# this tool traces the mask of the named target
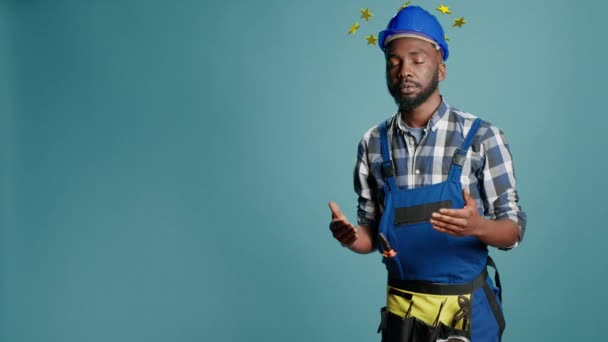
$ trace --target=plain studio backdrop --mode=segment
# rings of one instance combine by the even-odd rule
[[[343,249],[330,235],[328,201],[335,200],[352,222],[356,217],[352,176],[357,144],[365,131],[397,110],[385,87],[383,55],[377,46],[368,45],[363,37],[380,32],[402,3],[396,0],[311,1],[199,1],[3,0],[0,6],[0,338],[2,342],[49,341],[65,342],[100,341],[379,341],[376,329],[384,299],[385,273],[378,254],[360,256]],[[507,325],[504,341],[583,341],[603,338],[607,272],[603,261],[608,231],[606,223],[606,114],[605,110],[607,3],[586,1],[446,1],[451,16],[434,10],[440,2],[415,1],[439,17],[451,41],[446,80],[439,85],[447,103],[492,122],[504,131],[513,152],[521,204],[529,216],[528,231],[521,246],[508,252],[491,249],[502,275]],[[369,7],[374,16],[367,22],[360,18],[360,9]],[[468,21],[461,29],[450,25],[460,15]],[[346,33],[355,21],[361,26],[354,36]]]

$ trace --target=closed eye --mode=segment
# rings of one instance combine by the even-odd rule
[[[392,55],[394,56],[388,56],[387,60],[386,58],[387,67],[389,68],[393,68],[397,67],[401,64],[402,60],[396,56]]]

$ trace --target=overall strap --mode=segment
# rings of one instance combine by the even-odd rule
[[[467,152],[470,147],[479,128],[482,122],[478,117],[473,123],[465,139],[460,147],[456,151],[453,157],[449,172],[448,180],[459,182],[461,175],[463,166],[466,159]]]
[[[498,298],[502,301],[502,287],[498,270],[496,265],[493,259],[488,255],[487,260],[487,266],[488,266],[492,267],[495,271],[494,281],[495,285],[499,290]]]
[[[384,120],[379,126],[380,136],[380,144],[383,163],[382,164],[382,175],[385,182],[385,192],[388,192],[392,190],[399,190],[395,178],[395,169],[392,162],[390,158],[387,129],[388,131],[387,124],[388,120]]]
[[[485,281],[482,287],[489,304],[490,308],[493,313],[495,319],[499,329],[499,341],[500,341],[505,328],[506,324],[502,310],[501,306],[496,299],[496,295]],[[502,304],[502,288],[501,284],[498,270],[492,258],[488,254],[486,265],[490,267],[494,268],[495,272],[494,282],[499,291],[498,292],[498,298]]]

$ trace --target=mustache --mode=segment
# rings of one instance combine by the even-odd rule
[[[400,89],[405,87],[409,85],[411,86],[412,85],[417,87],[421,87],[422,86],[421,83],[414,81],[410,79],[403,79],[395,83],[395,87],[396,89]]]

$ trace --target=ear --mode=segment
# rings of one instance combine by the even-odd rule
[[[446,64],[441,60],[438,66],[439,70],[438,69],[439,77],[439,81],[443,81],[446,77]]]

